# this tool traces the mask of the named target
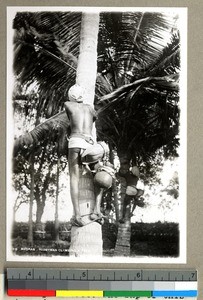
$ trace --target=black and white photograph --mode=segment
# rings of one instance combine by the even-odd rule
[[[7,182],[6,200],[7,206],[7,261],[71,262],[152,263],[186,263],[186,212],[187,204],[186,181],[187,79],[187,9],[174,7],[84,7],[14,6],[7,8],[7,108],[6,112],[7,124],[7,158],[6,162]]]

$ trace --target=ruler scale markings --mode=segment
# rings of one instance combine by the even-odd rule
[[[197,281],[197,271],[192,271],[194,272],[190,272],[189,278],[191,278],[191,281]]]
[[[72,290],[79,297],[77,292],[85,291],[86,295],[91,295],[96,298],[95,292],[101,296],[101,291],[110,296],[107,297],[134,297],[149,296],[149,294],[139,294],[142,293],[151,291],[151,296],[158,297],[195,297],[197,294],[197,271],[187,270],[150,270],[145,269],[137,270],[80,270],[76,269],[72,270],[46,269],[40,268],[36,269],[20,268],[7,268],[8,292],[15,296],[19,296],[17,289],[21,293],[25,292],[24,296],[29,295],[34,296],[39,292],[45,291],[50,292],[60,290],[63,294],[68,292],[70,297],[69,291]],[[32,291],[36,294],[31,295]]]
[[[101,280],[100,276],[101,274],[101,272],[97,272],[97,270],[88,270],[88,279],[91,280]]]
[[[61,278],[65,280],[67,280],[71,279],[71,271],[69,270],[63,270],[65,269],[61,270]]]
[[[112,272],[111,270],[89,270],[91,271],[85,270],[75,270],[72,272],[72,277],[75,276],[79,278],[81,277],[77,274],[82,274],[81,279],[87,280],[100,278],[105,280],[105,276],[109,278],[109,280],[117,280],[118,278],[124,280],[145,280],[145,276],[149,280],[164,280],[175,281],[197,281],[197,271],[184,271],[186,270],[178,271],[174,270],[170,271],[165,271],[167,272],[156,270],[157,271],[143,270],[117,270]],[[41,279],[69,279],[70,271],[66,270],[59,271],[50,269],[49,274],[51,274],[47,276],[47,272],[43,269],[30,269],[20,268],[16,269],[8,268],[7,279],[25,279],[27,280],[32,278],[35,279],[39,279],[39,275]],[[86,274],[91,273],[88,275]],[[97,273],[99,276],[98,278]]]

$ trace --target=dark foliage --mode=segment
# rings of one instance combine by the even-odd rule
[[[179,228],[178,224],[174,223],[164,223],[159,222],[155,223],[131,223],[131,242],[130,240],[131,247],[131,256],[148,256],[171,257],[177,257],[179,254]],[[111,256],[113,255],[113,250],[115,246],[117,233],[117,228],[116,224],[108,224],[108,223],[103,226],[103,235],[104,251],[104,255]]]
[[[131,223],[131,256],[137,256],[142,255],[150,256],[177,257],[179,254],[179,227],[177,223],[164,223],[159,222],[155,223],[150,223],[146,224],[142,223]],[[27,223],[15,223],[12,236],[13,240],[13,247],[16,248],[19,255],[29,254],[30,255],[68,255],[67,249],[69,248],[70,240],[65,238],[64,242],[60,241],[57,245],[54,241],[54,222],[47,222],[45,226],[46,236],[43,240],[35,239],[33,250],[25,250],[28,246],[26,239],[26,236],[28,231],[28,227]],[[110,256],[113,255],[113,251],[115,246],[117,234],[117,225],[115,224],[106,222],[102,227],[104,255]],[[59,233],[63,232],[63,228],[70,229],[70,223],[61,223]],[[40,252],[38,248],[45,249]],[[24,247],[24,250],[19,250]],[[45,251],[46,248],[50,251]]]
[[[128,12],[124,13],[100,13],[101,17],[98,44],[98,71],[95,98],[95,107],[100,112],[97,127],[98,139],[108,141],[111,148],[116,148],[120,152],[124,152],[138,164],[144,163],[145,169],[149,169],[153,161],[158,154],[167,158],[177,156],[179,124],[179,106],[178,73],[180,66],[179,43],[179,35],[176,26],[175,17],[170,17],[159,13],[139,12]],[[37,82],[39,96],[36,100],[36,107],[38,116],[50,117],[63,110],[63,104],[67,99],[67,93],[70,86],[74,84],[78,57],[81,13],[50,12],[24,13],[19,12],[14,19],[13,26],[15,30],[14,45],[14,66],[17,82],[26,87]],[[34,145],[45,139],[51,131],[53,135],[56,140],[58,135],[62,136],[60,143],[60,151],[64,153],[68,123],[64,121],[64,115],[59,113],[32,131],[19,138],[15,143],[14,154],[21,150],[24,156],[28,148],[32,151],[36,151]],[[169,41],[164,40],[166,33],[170,36]]]

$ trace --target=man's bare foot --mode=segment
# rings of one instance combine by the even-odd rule
[[[99,213],[94,213],[96,212],[92,213],[90,216],[90,219],[97,222],[102,225],[104,224],[104,217],[102,213],[101,212]]]
[[[104,216],[100,213],[95,213],[95,212],[91,214],[90,217],[91,220],[97,220],[103,217]]]
[[[102,218],[104,217],[100,218],[96,220],[95,221],[99,223],[101,225],[105,224],[104,223],[104,218]]]
[[[74,226],[81,227],[86,225],[87,224],[83,221],[81,216],[75,216],[72,221],[72,226]]]

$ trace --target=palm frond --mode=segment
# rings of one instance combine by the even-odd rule
[[[134,12],[108,13],[101,13],[98,48],[98,72],[95,97],[95,107],[99,114],[98,123],[98,136],[108,141],[112,147],[124,147],[134,159],[138,158],[149,162],[159,147],[168,155],[175,152],[179,141],[176,137],[178,131],[179,113],[178,106],[179,94],[178,73],[180,64],[179,49],[179,35],[174,36],[175,20],[174,16],[169,16],[165,14],[146,12]],[[36,13],[18,13],[15,18],[14,25],[16,35],[14,39],[14,48],[15,52],[14,69],[18,82],[24,86],[36,83],[38,88],[38,95],[36,105],[38,114],[49,119],[39,125],[32,131],[20,137],[15,143],[14,154],[31,150],[35,152],[35,146],[49,140],[58,143],[58,148],[62,149],[66,140],[66,133],[69,127],[67,118],[64,113],[60,113],[52,118],[48,118],[63,110],[63,104],[67,99],[68,90],[75,80],[75,71],[79,48],[80,23],[81,13],[49,12],[38,12]],[[60,118],[64,119],[61,124]]]
[[[179,90],[179,86],[178,82],[179,76],[178,74],[174,74],[172,75],[160,77],[148,77],[137,80],[134,82],[123,86],[119,88],[113,92],[105,96],[104,96],[100,99],[100,103],[105,102],[111,100],[108,105],[106,105],[98,110],[101,112],[105,110],[110,106],[115,103],[119,101],[121,96],[127,95],[127,93],[135,89],[136,89],[135,92],[142,86],[147,84],[151,84],[156,86],[157,87],[164,89],[170,90],[177,91]]]
[[[19,137],[14,143],[14,147],[13,156],[17,156],[19,152],[25,153],[30,152],[37,147],[42,143],[45,141],[52,142],[50,141],[59,142],[61,149],[64,142],[65,137],[68,132],[70,123],[65,111],[63,111],[48,119],[42,123],[37,126],[32,130]]]
[[[105,68],[110,73],[114,74],[114,78],[117,80],[114,83],[116,88],[126,84],[141,77],[148,76],[144,74],[161,56],[170,39],[172,32],[175,27],[175,17],[170,15],[153,12],[126,12],[121,14],[107,13],[103,13],[101,16],[101,30],[100,34],[101,40],[101,45],[98,46],[99,54],[104,55],[106,63]],[[105,45],[106,52],[102,50]],[[105,30],[107,28],[112,28],[109,31]],[[114,68],[111,67],[113,63]]]
[[[56,113],[63,105],[64,101],[67,97],[68,89],[75,83],[75,69],[79,48],[81,13],[61,12],[48,12],[24,13],[18,12],[14,20],[13,26],[15,30],[14,45],[14,63],[13,65],[15,74],[22,85],[28,86],[36,82],[41,96],[41,101],[38,107],[50,107],[46,109],[50,114],[45,115],[48,117]],[[55,109],[50,109],[53,100],[50,96],[55,93],[54,101],[59,103],[55,105]],[[47,99],[45,104],[43,99]]]

